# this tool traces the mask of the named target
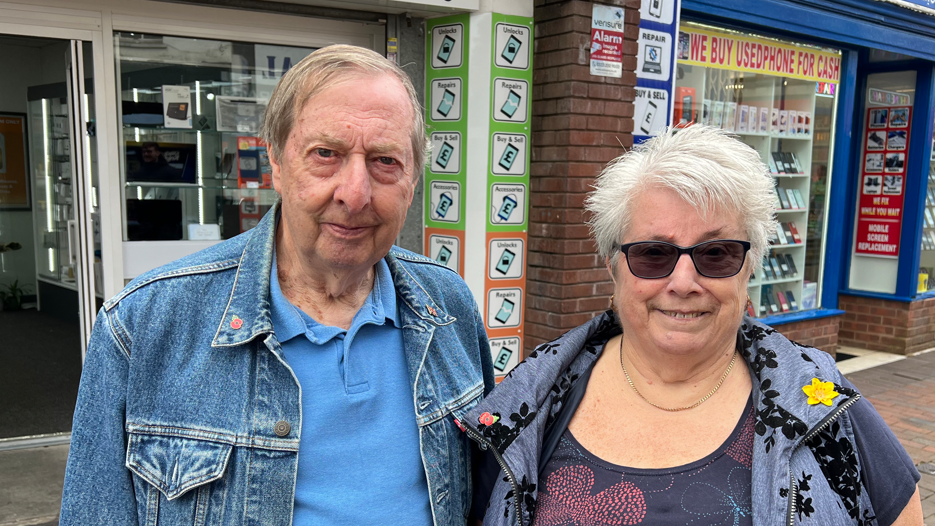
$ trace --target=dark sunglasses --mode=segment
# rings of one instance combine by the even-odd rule
[[[630,272],[636,277],[644,279],[656,279],[668,277],[676,266],[682,254],[688,254],[699,274],[709,278],[725,278],[735,276],[742,269],[747,253],[751,247],[751,242],[736,240],[711,240],[688,247],[683,247],[662,241],[644,241],[620,245],[619,249],[625,255]]]

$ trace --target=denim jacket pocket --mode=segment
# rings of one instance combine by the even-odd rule
[[[157,489],[170,501],[199,486],[215,481],[223,476],[233,448],[230,444],[173,436],[130,433],[126,463],[128,468],[142,479]]]

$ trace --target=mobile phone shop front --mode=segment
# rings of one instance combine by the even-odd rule
[[[389,21],[395,23],[397,14],[299,6],[275,13],[142,0],[14,0],[0,4],[0,64],[5,75],[0,90],[0,330],[5,338],[0,353],[0,449],[67,443],[87,339],[101,303],[121,290],[129,278],[251,228],[276,197],[270,186],[264,145],[257,139],[258,125],[273,87],[284,72],[314,49],[333,43],[354,44],[385,54]]]
[[[760,270],[748,286],[755,316],[817,346],[833,349],[835,343],[903,354],[935,347],[935,316],[928,307],[935,304],[935,160],[932,156],[935,12],[923,2],[886,2],[851,0],[824,2],[683,0],[678,42],[673,122],[703,122],[729,130],[760,153],[776,181],[776,217],[780,227]]]

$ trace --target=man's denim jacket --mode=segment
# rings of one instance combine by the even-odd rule
[[[97,318],[82,375],[64,487],[61,525],[291,525],[300,439],[313,441],[315,436],[301,437],[300,386],[284,358],[269,317],[269,280],[274,243],[277,205],[249,232],[141,276],[105,304]],[[470,290],[454,272],[425,257],[394,247],[386,257],[396,288],[415,414],[435,525],[464,524],[472,502],[471,455],[467,437],[453,424],[494,387],[491,358],[482,320]],[[380,508],[394,503],[373,502],[375,521],[379,522]],[[367,484],[368,473],[360,473],[360,484]]]

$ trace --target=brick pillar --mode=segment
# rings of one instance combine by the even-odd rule
[[[525,347],[527,352],[539,344],[556,338],[607,308],[614,288],[589,236],[583,204],[594,180],[605,164],[632,146],[633,110],[640,0],[606,0],[597,3],[625,7],[622,79],[590,76],[589,60],[592,2],[580,0],[535,0],[535,42],[532,120],[532,151],[530,173],[530,204]]]

